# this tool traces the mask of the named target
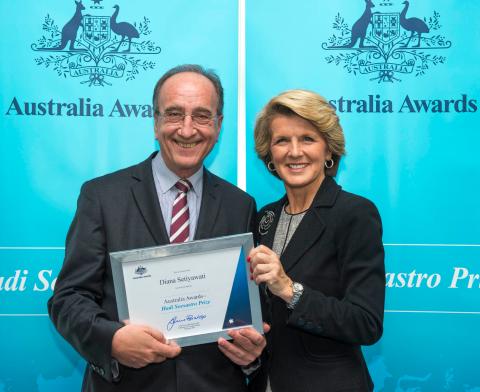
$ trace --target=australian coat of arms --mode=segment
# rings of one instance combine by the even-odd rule
[[[373,75],[371,79],[380,82],[389,82],[400,81],[400,74],[414,74],[418,76],[424,75],[431,66],[445,63],[446,57],[435,54],[439,50],[451,48],[451,42],[441,35],[432,33],[442,28],[439,22],[440,16],[438,12],[434,12],[433,16],[428,18],[406,17],[409,9],[409,1],[402,1],[403,9],[399,12],[373,12],[375,5],[371,0],[364,0],[365,6],[364,12],[351,28],[340,14],[336,16],[332,27],[336,32],[321,46],[324,50],[340,52],[338,54],[326,56],[326,62],[338,65],[343,64],[347,71],[354,74]],[[390,7],[394,4],[388,0],[382,0],[379,4],[385,9]]]
[[[155,62],[145,59],[144,56],[160,54],[161,49],[152,40],[142,39],[150,34],[150,20],[144,16],[143,21],[136,23],[131,23],[119,20],[120,6],[113,6],[111,15],[98,15],[84,14],[86,8],[81,1],[74,1],[75,10],[70,20],[66,21],[61,30],[49,14],[44,19],[43,27],[44,35],[35,43],[31,45],[32,50],[43,53],[40,57],[35,58],[36,63],[52,69],[57,72],[59,76],[81,78],[81,83],[91,86],[100,86],[111,85],[110,81],[123,78],[128,81],[134,79],[140,71],[154,68]],[[92,0],[94,5],[89,8],[96,13],[101,12],[105,9],[101,4],[101,0]]]

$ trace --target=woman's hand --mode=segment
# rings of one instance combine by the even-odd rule
[[[251,276],[257,284],[264,282],[267,286],[271,293],[281,298],[286,302],[289,303],[293,297],[292,280],[287,276],[279,259],[275,252],[263,245],[260,245],[250,251],[247,261],[250,263],[250,268]]]

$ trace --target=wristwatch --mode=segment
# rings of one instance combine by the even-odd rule
[[[294,308],[300,299],[301,295],[303,294],[304,288],[302,284],[297,282],[292,281],[291,288],[292,286],[293,295],[291,301],[287,304],[287,308],[291,309],[295,309]]]

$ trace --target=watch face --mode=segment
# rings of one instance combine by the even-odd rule
[[[303,285],[297,282],[292,282],[292,286],[293,296],[290,302],[291,303],[287,303],[287,308],[291,309],[295,309],[294,308],[299,300],[303,293],[304,288]]]
[[[297,292],[302,291],[303,291],[303,285],[297,282],[296,281],[293,285],[293,290]]]

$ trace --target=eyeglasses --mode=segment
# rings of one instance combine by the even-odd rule
[[[213,120],[218,117],[215,115],[204,113],[185,114],[181,112],[167,112],[161,113],[158,111],[156,111],[156,114],[163,119],[164,122],[168,124],[179,124],[184,122],[185,117],[189,116],[194,124],[199,125],[210,125]]]

